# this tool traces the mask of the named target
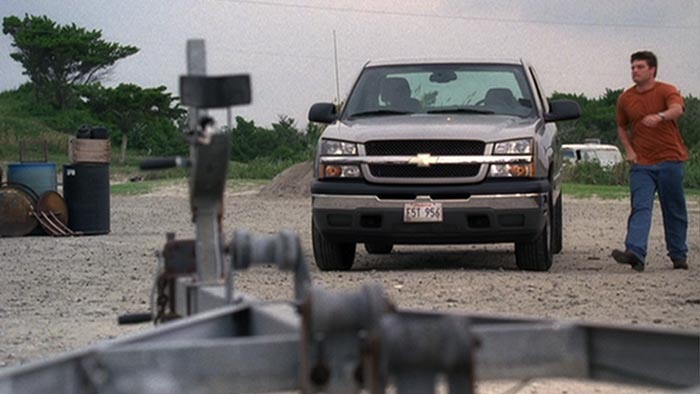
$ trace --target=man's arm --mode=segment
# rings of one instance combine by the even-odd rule
[[[684,110],[681,104],[674,103],[674,104],[669,105],[668,109],[658,113],[648,115],[643,118],[642,123],[643,124],[648,127],[656,127],[660,122],[667,121],[673,121],[679,119],[683,114]]]
[[[633,164],[637,162],[637,158],[636,153],[633,148],[631,142],[630,134],[627,127],[618,126],[617,131],[618,129],[618,136],[625,150],[626,158],[629,163]]]
[[[683,107],[679,104],[675,103],[670,105],[668,109],[657,114],[661,118],[664,120],[677,120],[683,115],[684,111]]]

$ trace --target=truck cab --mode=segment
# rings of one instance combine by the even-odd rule
[[[579,105],[569,100],[547,101],[533,67],[523,60],[489,61],[450,60],[446,61],[371,61],[364,66],[342,108],[330,103],[314,103],[309,112],[309,120],[328,124],[319,141],[312,184],[312,235],[316,263],[321,270],[346,270],[352,268],[357,244],[362,243],[369,253],[390,253],[396,244],[457,244],[515,242],[516,262],[521,269],[542,271],[551,268],[553,257],[562,248],[561,149],[555,122],[580,117]]]

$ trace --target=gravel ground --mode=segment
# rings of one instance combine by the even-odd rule
[[[690,221],[689,225],[690,269],[686,271],[673,270],[665,254],[660,209],[656,206],[647,269],[643,274],[613,263],[609,256],[611,249],[622,247],[629,202],[625,200],[574,199],[565,196],[564,227],[565,245],[550,271],[545,273],[520,272],[516,269],[512,245],[434,246],[400,246],[389,256],[367,255],[361,247],[353,271],[338,273],[320,273],[313,264],[310,236],[310,200],[302,196],[279,197],[237,190],[227,192],[224,223],[227,240],[236,228],[267,233],[289,228],[299,234],[315,281],[334,289],[354,288],[367,281],[379,282],[399,307],[574,320],[611,324],[628,324],[700,331],[700,206],[698,200],[688,201]],[[166,231],[175,231],[179,238],[193,238],[186,187],[182,185],[159,189],[154,193],[138,196],[111,196],[111,233],[107,235],[66,238],[38,237],[0,238],[0,367],[12,366],[131,332],[151,328],[147,324],[125,328],[116,325],[117,314],[146,310],[155,266],[154,251],[163,247]],[[258,268],[237,277],[235,284],[239,289],[265,299],[288,299],[292,293],[292,282],[287,276],[267,268]],[[523,386],[518,393],[627,393],[650,392],[635,388],[553,381],[534,381]],[[513,387],[514,382],[481,384],[479,393],[502,393]]]

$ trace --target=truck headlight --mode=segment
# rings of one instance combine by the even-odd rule
[[[357,178],[361,177],[361,173],[359,165],[328,164],[321,163],[319,167],[319,178]],[[358,153],[357,144],[348,142],[333,140],[327,140],[325,139],[320,141],[320,156],[357,156]]]
[[[524,155],[532,153],[532,139],[523,139],[507,141],[500,142],[495,144],[493,152],[494,155]]]
[[[357,145],[353,143],[346,142],[334,140],[321,140],[320,155],[323,156],[329,155],[332,156],[352,156],[357,155]]]
[[[530,177],[534,175],[535,165],[533,159],[528,163],[517,163],[491,164],[489,171],[489,177]],[[532,155],[533,150],[532,139],[522,139],[498,142],[494,146],[493,155]]]

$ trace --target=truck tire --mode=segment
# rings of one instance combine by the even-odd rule
[[[526,242],[518,242],[515,244],[516,264],[521,270],[536,271],[546,271],[550,269],[553,261],[552,247],[552,210],[548,208],[545,224],[541,232],[535,240]]]
[[[390,254],[393,248],[393,244],[389,243],[365,243],[364,247],[366,251],[370,254]]]
[[[560,193],[558,198],[554,205],[553,214],[553,225],[552,248],[552,253],[558,254],[562,251],[563,247],[563,209],[562,194]]]
[[[354,262],[356,243],[341,243],[331,242],[324,238],[320,231],[317,230],[316,226],[312,222],[312,240],[314,256],[315,261],[318,268],[323,271],[346,270],[350,270]]]

